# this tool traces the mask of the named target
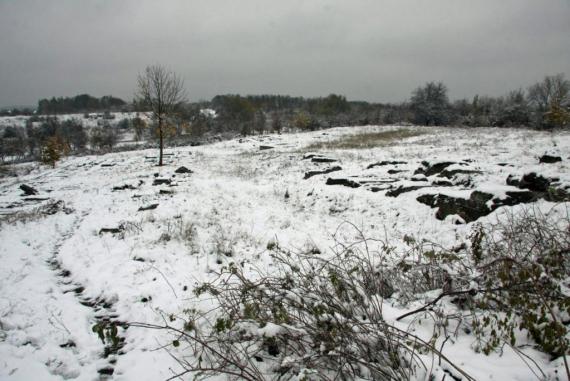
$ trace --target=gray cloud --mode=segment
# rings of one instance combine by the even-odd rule
[[[183,76],[191,99],[207,99],[219,93],[277,93],[310,96],[340,93],[351,99],[378,101],[400,101],[406,99],[414,88],[429,80],[442,80],[449,86],[451,98],[468,97],[478,94],[499,95],[513,88],[524,87],[549,74],[563,72],[570,75],[570,0],[537,0],[355,0],[351,1],[329,0],[253,0],[153,1],[147,0],[97,1],[49,0],[0,0],[0,105],[33,104],[41,97],[67,96],[85,92],[98,96],[111,94],[131,99],[137,74],[148,64],[162,63]]]

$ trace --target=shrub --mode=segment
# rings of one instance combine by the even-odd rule
[[[406,380],[416,373],[423,374],[429,372],[419,356],[428,353],[437,354],[467,380],[473,379],[454,365],[433,346],[417,337],[388,323],[383,316],[383,300],[394,291],[385,277],[380,253],[371,253],[360,245],[337,245],[331,258],[310,251],[297,253],[282,249],[275,241],[269,249],[275,265],[271,273],[259,272],[244,264],[231,263],[223,267],[217,279],[199,286],[194,290],[197,296],[213,300],[217,308],[204,314],[192,310],[180,327],[131,324],[137,326],[166,329],[175,335],[172,342],[174,347],[184,346],[190,352],[176,358],[184,369],[180,374],[193,373],[198,377],[226,374],[248,380],[266,380],[269,374],[280,379],[317,379]]]

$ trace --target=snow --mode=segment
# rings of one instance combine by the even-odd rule
[[[509,174],[520,175],[533,171],[548,177],[559,177],[561,186],[570,185],[570,134],[538,132],[522,129],[405,127],[423,134],[371,149],[322,150],[314,153],[337,159],[338,163],[317,164],[303,159],[311,142],[332,140],[357,133],[398,129],[394,126],[342,128],[305,133],[249,137],[240,143],[238,139],[206,146],[167,148],[166,165],[157,168],[154,149],[102,155],[64,158],[55,169],[37,165],[28,174],[0,180],[0,214],[26,213],[47,202],[31,203],[22,201],[19,184],[27,184],[39,190],[39,196],[62,201],[74,211],[0,224],[0,380],[94,380],[99,369],[109,366],[109,359],[102,358],[103,344],[91,330],[99,313],[114,314],[119,321],[163,324],[165,316],[186,316],[184,311],[192,307],[206,310],[212,306],[193,297],[192,288],[201,282],[212,279],[223,264],[242,262],[269,272],[273,267],[267,248],[269,241],[290,249],[316,247],[326,256],[334,243],[331,237],[345,220],[354,224],[369,238],[381,238],[402,249],[404,235],[425,239],[445,247],[454,247],[469,235],[472,224],[456,224],[452,215],[442,222],[434,218],[435,210],[414,200],[419,194],[438,193],[467,198],[475,188],[502,197],[511,188],[504,183]],[[426,188],[387,198],[384,191],[370,192],[367,185],[356,189],[325,185],[326,177],[398,178],[407,186],[423,184],[407,180],[424,159],[432,163],[447,161],[460,162],[466,158],[474,161],[455,169],[474,168],[483,172],[475,177],[474,188]],[[153,380],[170,378],[179,366],[161,346],[173,340],[166,332],[132,327],[119,333],[125,337],[124,354],[115,357],[114,380]],[[455,341],[446,343],[443,353],[478,379],[527,380],[535,377],[517,354],[507,349],[502,356],[477,354],[472,350],[473,336],[461,333]],[[416,334],[427,339],[434,327],[427,318],[419,326],[411,317],[395,323],[395,318],[421,305],[402,306],[396,300],[385,300],[383,310],[386,320],[405,330],[412,326]],[[529,348],[522,349],[550,374],[564,366]],[[369,164],[384,160],[406,160],[397,168],[408,171],[388,176],[386,167],[366,168]],[[305,171],[326,168],[339,164],[343,170],[302,180]],[[554,150],[564,161],[552,164],[538,164],[538,156]],[[110,306],[97,311],[80,300],[105,300]],[[492,223],[503,210],[518,209],[504,206],[477,222]],[[63,277],[47,263],[54,258],[71,275]],[[124,227],[120,234],[100,233],[102,228]],[[154,178],[172,179],[172,185],[152,185]],[[174,174],[175,169],[183,165],[195,172],[191,174]],[[554,204],[539,200],[535,207],[548,211]],[[137,189],[113,191],[114,186],[131,184]],[[137,211],[153,202],[160,204],[155,210]],[[267,326],[263,332],[273,335],[279,327]],[[273,149],[260,151],[259,145],[272,145]],[[72,291],[79,285],[85,288],[79,295]],[[61,347],[73,341],[74,347]],[[427,365],[433,360],[424,355]],[[160,194],[160,189],[173,192]],[[354,238],[354,231],[345,238]]]

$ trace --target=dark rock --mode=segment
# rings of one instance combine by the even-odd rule
[[[446,168],[451,165],[456,164],[455,162],[444,162],[438,163],[431,165],[427,162],[426,163],[425,161],[421,163],[427,168],[422,172],[426,176],[431,176],[437,174],[441,172]]]
[[[437,186],[446,186],[444,187],[452,186],[453,184],[453,183],[447,180],[439,179],[437,179],[432,182],[432,185]]]
[[[533,172],[524,175],[520,181],[518,187],[522,189],[528,189],[532,191],[543,192],[547,191],[550,186],[550,180],[543,177]]]
[[[441,194],[435,195],[428,194],[417,197],[418,202],[425,204],[431,207],[437,207],[436,218],[442,220],[451,215],[458,215],[467,223],[474,221],[481,217],[485,216],[491,213],[492,209],[487,206],[487,202],[493,198],[493,195],[483,192],[475,191],[471,194],[470,199],[456,198]]]
[[[512,175],[508,175],[507,179],[506,180],[506,184],[512,186],[518,187],[520,183],[520,179],[519,179]]]
[[[143,206],[138,209],[138,211],[140,211],[153,210],[157,208],[159,204],[157,203],[153,204],[151,204],[147,206]]]
[[[507,166],[512,167],[513,167],[513,165],[508,163],[499,163],[496,165],[503,167]]]
[[[370,191],[375,193],[381,191],[382,191],[393,188],[389,185],[384,185],[386,186],[373,186],[367,189],[371,190]]]
[[[99,369],[97,372],[101,375],[109,376],[113,375],[114,371],[114,369],[110,367],[106,367],[106,368]]]
[[[437,176],[440,177],[444,177],[450,179],[454,177],[458,174],[479,174],[483,173],[481,171],[473,170],[456,169],[454,170],[444,170]]]
[[[552,156],[546,154],[539,158],[539,163],[554,163],[562,161],[562,158],[559,156]]]
[[[259,149],[262,150],[266,150],[275,148],[273,146],[261,145],[260,145]]]
[[[25,196],[30,196],[39,194],[38,193],[38,191],[34,188],[25,184],[21,184],[19,188],[23,191]]]
[[[409,192],[413,191],[427,187],[428,186],[419,185],[417,186],[400,186],[397,188],[393,190],[388,191],[385,196],[392,197],[398,197],[400,194]]]
[[[370,169],[379,166],[394,165],[403,164],[407,164],[407,162],[405,161],[382,161],[380,162],[379,162],[368,165],[366,169]]]
[[[26,197],[22,200],[29,202],[37,202],[49,200],[49,197]]]
[[[342,170],[343,169],[339,166],[335,166],[330,168],[319,171],[310,171],[305,173],[304,178],[305,179],[307,179],[311,177],[316,175],[327,174],[333,172]]]
[[[193,173],[193,171],[184,166],[182,166],[175,170],[175,173],[180,174]]]
[[[338,160],[330,158],[322,157],[319,156],[319,157],[316,156],[311,158],[311,162],[318,163],[328,163],[337,162]]]
[[[166,178],[155,178],[152,185],[154,186],[159,185],[165,185],[163,184],[169,185],[171,184],[171,180]]]
[[[399,174],[397,173],[407,172],[407,170],[401,170],[391,169],[386,172],[389,174]]]
[[[137,188],[132,185],[128,184],[124,184],[126,185],[118,186],[114,186],[112,189],[112,191],[131,190],[133,190]]]
[[[355,181],[349,179],[343,178],[335,179],[331,178],[327,178],[326,185],[341,185],[353,188],[357,188],[361,186],[361,184]]]
[[[507,197],[504,199],[499,199],[497,198],[493,199],[493,210],[501,206],[512,206],[517,205],[523,203],[529,203],[537,201],[539,197],[535,192],[527,191],[510,191],[506,192]]]
[[[172,190],[162,189],[159,192],[159,194],[168,195],[170,195],[174,193]]]
[[[101,228],[99,232],[99,235],[106,233],[115,234],[119,234],[123,232],[124,230],[124,226],[120,225],[119,227],[115,228]]]
[[[112,167],[116,165],[116,163],[105,163],[101,164],[101,167]]]

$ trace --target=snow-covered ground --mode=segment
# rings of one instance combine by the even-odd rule
[[[316,245],[325,255],[333,243],[331,237],[339,225],[348,220],[360,228],[367,237],[387,239],[396,247],[403,246],[404,235],[427,239],[450,248],[466,240],[473,223],[456,224],[458,218],[435,219],[435,210],[416,201],[417,195],[437,192],[466,198],[475,188],[501,196],[512,187],[505,185],[506,176],[535,172],[558,180],[560,188],[570,185],[570,133],[547,133],[522,129],[405,127],[411,136],[386,142],[374,148],[329,149],[325,144],[343,136],[400,129],[395,127],[339,128],[318,132],[256,137],[227,141],[207,146],[167,149],[166,166],[156,167],[156,150],[136,151],[95,156],[65,158],[54,168],[28,164],[19,166],[22,176],[0,179],[0,212],[8,222],[0,224],[0,380],[97,380],[100,369],[113,369],[112,380],[162,380],[170,377],[181,368],[162,347],[171,340],[165,332],[131,327],[118,333],[125,341],[120,353],[103,358],[104,345],[91,328],[102,319],[161,324],[165,316],[184,314],[185,309],[196,307],[192,287],[213,277],[212,272],[231,261],[247,261],[267,270],[272,267],[266,244],[277,240],[281,247],[300,248]],[[530,380],[535,376],[518,355],[506,349],[502,356],[477,354],[471,348],[473,337],[462,333],[454,342],[445,344],[444,353],[477,379]],[[460,181],[451,187],[428,187],[388,197],[384,188],[419,184],[410,178],[422,161],[463,163],[448,167],[474,169],[470,184]],[[523,349],[549,374],[563,370],[560,361],[550,363],[548,357],[530,348]],[[401,306],[397,300],[386,299],[385,313],[387,321],[420,305]],[[66,203],[55,213],[39,216],[38,208],[58,199]],[[362,185],[357,188],[325,184],[327,178],[352,179]],[[563,157],[561,163],[539,164],[538,157],[547,152]],[[21,183],[38,189],[35,201],[22,197]],[[339,165],[341,170],[304,179],[305,173]],[[330,163],[316,163],[303,157],[312,152],[338,161]],[[515,207],[502,207],[477,222],[496,221],[497,215]],[[403,163],[366,168],[371,164],[383,161],[399,161]],[[546,211],[555,205],[542,200],[536,205]],[[194,173],[174,174],[180,165],[191,169]],[[118,234],[101,232],[106,228],[121,228]],[[407,329],[411,319],[396,323]],[[155,209],[138,211],[153,204],[159,204]],[[152,185],[158,179],[171,184]],[[323,148],[306,146],[320,142]]]

